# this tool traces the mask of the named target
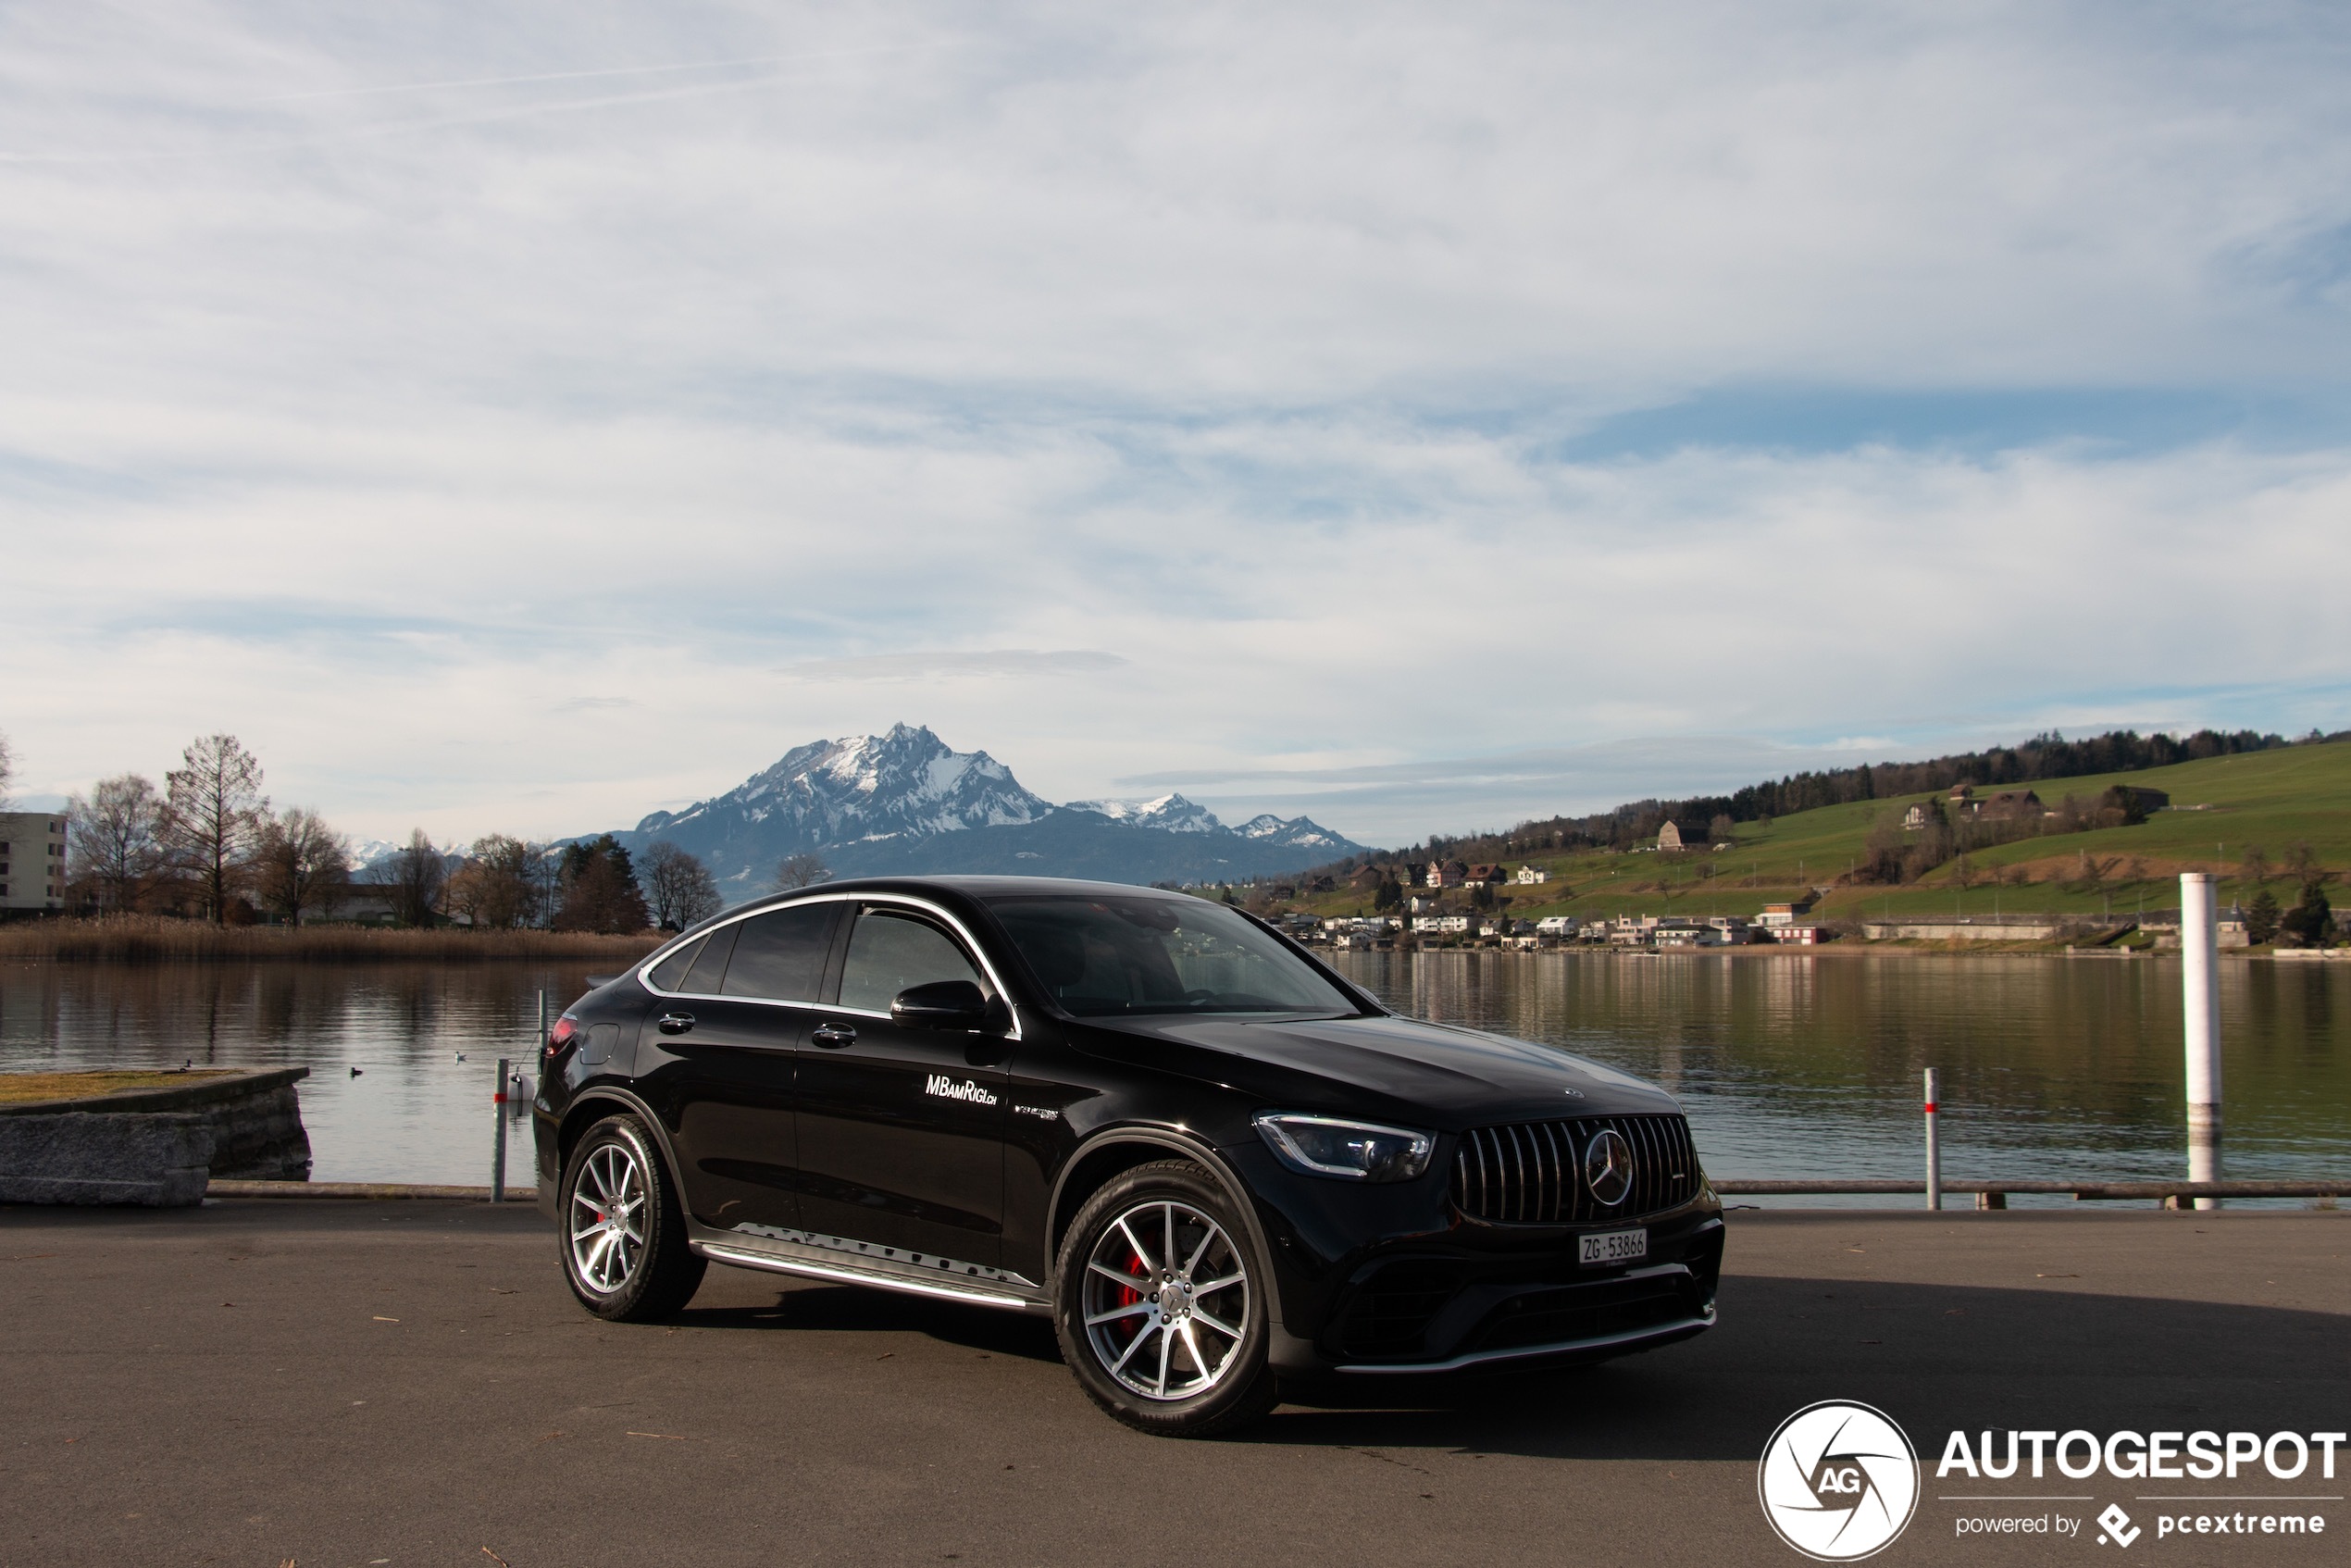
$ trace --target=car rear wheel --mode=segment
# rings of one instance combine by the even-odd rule
[[[1232,1429],[1268,1412],[1278,1397],[1267,1359],[1265,1278],[1243,1225],[1220,1184],[1195,1164],[1170,1161],[1141,1166],[1114,1178],[1083,1205],[1061,1248],[1056,1275],[1056,1325],[1064,1359],[1093,1400],[1116,1419],[1143,1431],[1173,1437],[1206,1437]]]
[[[705,1274],[706,1262],[689,1250],[680,1206],[648,1131],[634,1115],[616,1115],[597,1123],[574,1145],[560,1190],[561,1244],[566,1276],[576,1296],[592,1313],[616,1322],[647,1322],[671,1317],[690,1300]]]

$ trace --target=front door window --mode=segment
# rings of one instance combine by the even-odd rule
[[[952,940],[936,927],[906,915],[877,909],[862,916],[853,933],[843,973],[839,1003],[843,1008],[887,1014],[896,995],[913,987],[948,979],[982,983],[977,970]]]

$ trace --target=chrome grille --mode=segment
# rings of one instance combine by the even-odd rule
[[[1673,1114],[1586,1117],[1473,1129],[1462,1138],[1455,1158],[1450,1195],[1458,1210],[1470,1217],[1496,1223],[1561,1224],[1627,1218],[1669,1210],[1689,1201],[1698,1191],[1700,1168],[1685,1117]],[[1623,1202],[1601,1206],[1582,1178],[1583,1156],[1589,1140],[1603,1130],[1613,1130],[1625,1139],[1634,1153],[1634,1181]]]

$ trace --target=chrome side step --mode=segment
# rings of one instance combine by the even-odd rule
[[[689,1244],[695,1252],[715,1262],[802,1277],[865,1286],[972,1304],[1040,1313],[1049,1313],[1050,1303],[1007,1293],[939,1281],[919,1279],[830,1262],[819,1262],[696,1239]]]

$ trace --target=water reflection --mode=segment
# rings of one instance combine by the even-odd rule
[[[537,990],[544,986],[560,1005],[586,990],[586,970],[578,965],[501,963],[479,964],[28,964],[0,965],[0,1070],[21,1071],[102,1065],[305,1065],[312,1073],[298,1088],[314,1153],[313,1179],[489,1182],[494,1126],[495,1059],[504,1053],[529,1070],[535,1048]],[[517,1139],[509,1159],[514,1180],[529,1181],[528,1149]]]
[[[1914,1176],[1921,1163],[1920,1073],[1928,1064],[1941,1070],[1946,1174],[1959,1177],[2165,1177],[2184,1173],[2184,1076],[2179,968],[2175,962],[1895,954],[1530,954],[1463,953],[1337,954],[1343,970],[1397,1007],[1415,1014],[1559,1044],[1659,1082],[1686,1101],[1711,1170],[1721,1176]],[[2351,972],[2336,966],[2231,962],[2221,969],[2228,1174],[2317,1176],[2343,1171],[2351,1093],[2351,1056],[2343,1040]]]
[[[2185,1129],[2179,968],[2175,962],[1834,954],[1336,954],[1345,971],[1407,1013],[1564,1046],[1661,1083],[1687,1104],[1710,1169],[1720,1176],[1914,1176],[1920,1161],[1919,1073],[1930,1064],[1942,1071],[1946,1173],[1955,1176],[2152,1178],[2183,1174]],[[494,1057],[531,1055],[540,987],[563,1002],[585,989],[584,967],[521,963],[466,965],[0,965],[0,1069],[125,1064],[303,1064],[313,1069],[301,1092],[320,1179],[488,1180]],[[2314,1176],[2344,1174],[2351,1114],[2351,966],[2228,962],[2221,970],[2229,1174]]]

